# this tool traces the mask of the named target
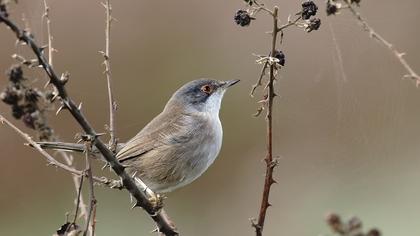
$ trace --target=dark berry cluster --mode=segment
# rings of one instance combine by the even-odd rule
[[[335,0],[328,0],[327,3],[326,8],[326,12],[328,16],[330,15],[334,15],[338,12],[338,8],[336,2],[333,1]]]
[[[7,9],[6,7],[6,3],[2,0],[0,0],[0,14],[2,14],[6,17],[8,17]],[[0,21],[1,23],[1,19]]]
[[[45,96],[42,93],[35,89],[29,87],[25,85],[25,79],[26,80],[23,76],[23,72],[21,66],[12,66],[12,67],[7,74],[10,82],[6,87],[0,94],[0,100],[6,104],[11,106],[12,116],[17,119],[22,119],[23,123],[29,128],[37,130],[39,135],[39,140],[47,140],[50,136],[52,131],[45,123],[45,119],[40,108],[39,103],[40,98]]]
[[[306,21],[306,22],[304,25],[306,26],[305,29],[307,32],[310,32],[314,30],[318,30],[321,24],[321,20],[318,18],[312,18],[311,20],[311,17],[316,15],[317,13],[318,8],[316,4],[312,1],[306,1],[302,3],[302,9],[300,14],[301,14],[302,19]]]
[[[309,22],[306,27],[306,31],[309,32],[314,31],[312,30],[317,30],[319,29],[321,24],[321,20],[318,18],[313,18],[309,20]]]
[[[234,20],[236,23],[237,24],[243,27],[246,26],[250,25],[252,19],[253,20],[256,18],[251,17],[247,10],[238,10],[234,16]]]
[[[286,65],[285,64],[285,55],[282,51],[276,50],[275,49],[273,56],[274,58],[278,59],[278,64],[282,66]]]
[[[252,6],[255,2],[255,0],[243,0],[250,6]]]
[[[311,16],[315,16],[317,12],[318,8],[316,4],[312,1],[307,1],[302,3],[302,9],[301,13],[302,17],[304,20],[308,20]]]

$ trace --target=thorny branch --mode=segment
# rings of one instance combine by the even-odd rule
[[[102,3],[106,10],[106,20],[105,39],[106,43],[105,48],[105,52],[100,51],[104,58],[105,71],[103,72],[106,74],[107,84],[109,103],[109,125],[108,130],[109,128],[110,137],[109,146],[112,151],[115,152],[117,144],[115,121],[115,115],[117,108],[117,104],[114,97],[112,86],[111,70],[110,61],[110,44],[111,24],[113,20],[111,14],[112,8],[110,2],[110,0],[106,0],[106,3]]]
[[[2,8],[0,11],[0,22],[4,23],[15,33],[18,40],[26,43],[30,47],[37,57],[39,63],[46,72],[50,80],[49,82],[55,86],[58,92],[58,96],[62,103],[62,109],[67,109],[78,123],[87,135],[93,137],[93,143],[101,153],[114,171],[122,180],[124,186],[137,201],[136,206],[142,207],[156,223],[160,232],[164,233],[166,235],[178,235],[176,229],[167,218],[163,216],[159,209],[156,208],[148,199],[145,193],[138,188],[133,179],[125,170],[125,169],[118,161],[111,150],[99,138],[100,135],[94,130],[83,114],[80,109],[69,96],[65,86],[67,79],[63,80],[58,77],[56,73],[46,59],[43,53],[43,49],[36,44],[31,34],[26,31],[22,30],[8,18],[7,12]]]
[[[262,236],[265,221],[268,207],[272,205],[269,202],[269,197],[272,184],[277,183],[273,178],[273,173],[275,166],[279,163],[273,157],[273,124],[272,119],[273,105],[273,101],[276,95],[274,88],[274,84],[276,80],[277,71],[285,64],[285,54],[276,48],[278,38],[280,38],[280,43],[282,43],[285,29],[292,26],[303,28],[308,32],[319,29],[321,22],[319,18],[311,17],[315,16],[318,8],[312,1],[305,1],[302,5],[302,11],[296,14],[296,17],[293,21],[290,16],[285,24],[279,26],[278,8],[276,5],[273,10],[269,10],[261,3],[256,0],[244,0],[251,9],[245,10],[238,10],[234,18],[235,22],[241,26],[246,26],[250,25],[251,21],[256,19],[254,16],[262,10],[266,12],[272,17],[273,23],[271,34],[271,49],[268,56],[258,56],[256,62],[263,65],[259,76],[256,82],[251,89],[250,95],[253,96],[257,88],[263,85],[263,80],[266,75],[267,69],[269,69],[268,80],[264,87],[265,94],[263,100],[259,101],[262,105],[259,107],[255,116],[260,115],[265,108],[267,108],[266,121],[267,119],[266,130],[267,134],[266,155],[264,159],[266,166],[264,185],[258,218],[257,220],[252,219],[252,226],[254,227],[257,236]]]
[[[274,91],[275,69],[277,71],[276,64],[271,64],[270,67],[268,87],[268,95],[267,99],[268,103],[267,116],[267,152],[266,157],[264,160],[266,164],[266,171],[265,176],[264,187],[258,219],[256,226],[254,223],[255,230],[257,236],[261,236],[263,229],[267,210],[270,205],[269,201],[270,189],[272,184],[275,183],[273,176],[274,165],[272,165],[273,160],[272,145],[272,110],[273,100],[275,95]],[[277,35],[279,31],[278,28],[278,8],[276,5],[273,12],[273,27],[272,36],[271,55],[274,55],[276,51]]]

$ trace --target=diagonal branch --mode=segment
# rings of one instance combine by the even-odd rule
[[[141,206],[156,223],[160,231],[166,235],[178,235],[175,227],[171,225],[167,218],[163,217],[159,210],[148,199],[145,193],[138,188],[133,179],[115,157],[112,151],[108,149],[107,145],[99,139],[99,135],[92,127],[79,108],[69,96],[65,86],[66,79],[65,81],[60,80],[56,73],[46,59],[41,48],[36,44],[31,34],[21,29],[7,17],[6,12],[0,10],[0,21],[6,24],[16,35],[17,39],[26,43],[32,50],[36,56],[40,64],[46,72],[50,80],[49,82],[55,86],[64,108],[68,110],[87,135],[93,137],[93,143],[101,153],[114,171],[122,180],[124,186],[137,201],[136,206]]]
[[[370,36],[385,46],[390,50],[407,72],[408,74],[404,75],[404,78],[410,78],[415,80],[416,82],[416,86],[420,86],[420,76],[419,76],[405,59],[404,57],[406,53],[401,52],[397,50],[394,46],[394,45],[389,42],[374,30],[354,7],[351,3],[350,0],[344,0],[345,4],[347,5],[346,8],[348,8],[356,18],[361,24],[364,30],[368,32]]]

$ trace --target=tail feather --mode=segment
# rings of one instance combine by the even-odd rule
[[[62,150],[66,151],[83,152],[85,148],[83,144],[72,143],[58,142],[37,142],[37,144],[39,144],[41,148],[46,149]]]

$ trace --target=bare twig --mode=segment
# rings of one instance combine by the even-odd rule
[[[106,43],[105,48],[105,52],[101,52],[104,57],[104,61],[105,69],[104,73],[106,74],[107,84],[109,103],[109,110],[110,114],[109,119],[109,127],[110,138],[109,145],[112,151],[115,152],[117,144],[117,140],[115,135],[116,131],[115,124],[115,114],[117,109],[117,105],[113,95],[112,82],[111,74],[110,57],[110,44],[111,24],[113,19],[111,15],[112,8],[110,2],[110,0],[106,0],[106,3],[102,3],[106,10],[106,18],[105,41]]]
[[[124,168],[115,157],[112,151],[108,149],[107,145],[102,142],[99,138],[99,134],[94,130],[79,108],[69,96],[65,87],[65,81],[62,82],[46,59],[40,47],[35,42],[31,34],[21,29],[7,17],[5,13],[0,11],[0,21],[6,24],[16,35],[17,39],[28,44],[37,57],[40,64],[46,72],[50,79],[50,83],[56,87],[59,96],[63,105],[71,114],[79,124],[87,135],[93,137],[93,143],[101,153],[114,171],[122,180],[124,186],[137,201],[136,205],[142,207],[156,223],[160,231],[166,235],[178,235],[175,227],[164,217],[161,214],[154,204],[149,201],[145,193],[139,189],[131,176],[126,172]]]
[[[273,165],[272,144],[272,110],[273,100],[275,96],[274,87],[276,65],[275,63],[270,65],[270,72],[268,86],[268,94],[267,101],[268,99],[267,122],[267,152],[266,157],[264,160],[266,164],[266,170],[263,193],[260,208],[258,219],[256,225],[254,222],[253,224],[257,236],[261,236],[263,231],[266,214],[267,210],[270,205],[269,200],[271,185],[275,182],[273,178],[273,172],[275,165]],[[280,31],[278,27],[278,8],[277,5],[274,9],[272,17],[273,17],[272,46],[271,44],[271,55],[274,55],[276,50],[277,36]]]
[[[403,77],[406,78],[410,78],[416,81],[416,86],[420,86],[420,76],[419,76],[405,59],[404,57],[406,53],[398,51],[394,46],[394,45],[389,42],[374,30],[361,15],[355,8],[352,4],[350,0],[344,0],[345,4],[347,5],[346,8],[348,8],[360,23],[365,31],[369,33],[370,37],[374,38],[375,39],[389,49],[400,63],[405,69],[408,73]]]
[[[252,87],[251,89],[250,96],[253,97],[257,88],[261,86],[262,86],[262,81],[266,73],[267,67],[268,69],[269,62],[270,61],[266,60],[261,70],[260,75],[256,82]],[[283,30],[291,26],[297,25],[298,21],[300,21],[302,18],[303,17],[299,15],[297,18],[292,21],[289,18],[288,23],[287,23],[278,27],[275,29],[276,33],[276,38],[279,31],[281,34],[281,41],[282,43],[283,34]],[[261,108],[263,107],[259,108],[256,114],[253,115],[255,116],[260,116],[258,115],[262,112],[263,108]],[[271,14],[270,15],[274,17],[273,13],[274,12],[270,11]],[[274,31],[273,30],[272,35],[274,35]],[[274,54],[270,54],[270,56],[272,55]]]
[[[86,173],[89,183],[88,187],[89,189],[89,206],[88,215],[86,223],[86,227],[83,236],[87,236],[90,231],[90,236],[94,236],[95,232],[96,218],[96,207],[97,201],[95,197],[94,189],[94,185],[92,175],[93,177],[91,166],[91,161],[90,154],[91,144],[90,142],[86,142],[85,156],[86,162]]]
[[[268,66],[268,61],[266,61],[263,66],[261,70],[260,75],[256,83],[252,86],[250,94],[251,97],[253,97],[256,89],[260,86],[262,85],[262,79],[264,78],[266,71],[266,70]]]

